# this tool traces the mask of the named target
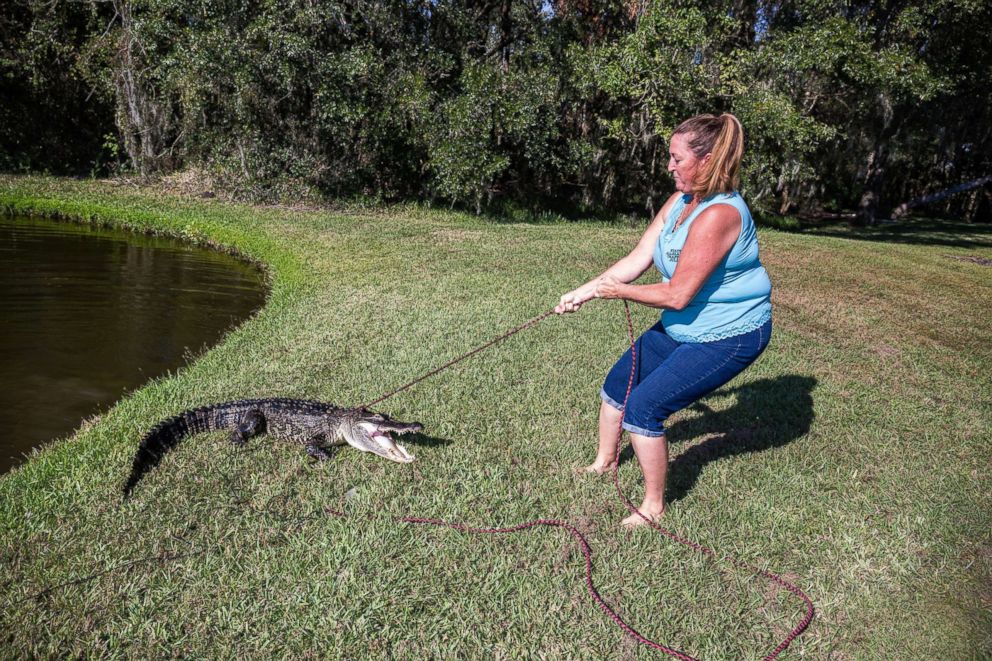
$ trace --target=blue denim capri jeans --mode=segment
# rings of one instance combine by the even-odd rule
[[[772,325],[770,320],[756,330],[725,339],[707,342],[677,342],[667,335],[660,321],[644,333],[635,343],[637,356],[633,385],[623,418],[622,427],[630,432],[649,437],[659,437],[666,433],[664,422],[673,413],[684,408],[728,382],[758,358],[769,343]],[[631,367],[631,352],[629,348],[609,372],[601,391],[602,400],[617,409],[621,409],[629,382]]]

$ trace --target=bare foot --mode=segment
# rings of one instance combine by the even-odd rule
[[[598,461],[590,465],[581,468],[576,471],[581,474],[594,474],[601,475],[610,471],[614,468],[615,463],[602,463]]]
[[[653,506],[642,506],[638,510],[652,522],[658,522],[664,513],[664,506],[659,507]],[[648,525],[644,518],[635,512],[623,520],[620,524],[626,529],[631,530],[641,526]]]

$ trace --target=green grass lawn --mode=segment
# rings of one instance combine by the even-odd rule
[[[272,289],[266,308],[178,373],[153,381],[0,480],[0,656],[242,657],[653,657],[601,613],[586,593],[582,554],[566,532],[541,528],[512,536],[483,536],[393,522],[396,515],[432,516],[479,526],[509,525],[535,518],[566,518],[584,531],[594,550],[595,582],[609,603],[646,637],[706,659],[750,659],[765,656],[803,614],[801,601],[725,561],[713,561],[645,529],[627,533],[617,525],[625,513],[610,480],[574,476],[572,469],[593,459],[600,379],[627,344],[622,304],[595,301],[573,316],[555,317],[379,405],[395,418],[421,420],[426,431],[405,443],[419,461],[404,466],[346,449],[329,462],[313,463],[299,447],[261,437],[234,449],[222,433],[198,436],[170,454],[123,505],[119,494],[138,440],[157,420],[205,403],[245,397],[292,396],[357,406],[552,307],[561,293],[598,273],[633,246],[640,229],[598,224],[508,224],[422,208],[338,211],[244,206],[166,196],[110,182],[0,177],[0,205],[9,210],[108,223],[232,247],[269,268]],[[992,484],[990,480],[992,409],[992,268],[959,257],[992,258],[992,249],[979,235],[953,244],[923,231],[894,243],[839,236],[761,231],[762,256],[774,282],[775,336],[762,358],[734,382],[670,420],[672,465],[665,525],[717,551],[783,574],[811,594],[817,619],[781,658],[848,659],[988,658],[992,653]],[[641,474],[632,460],[620,467],[623,488],[638,503]],[[651,325],[657,312],[635,309],[636,328]],[[326,507],[347,511],[344,520],[325,515]]]

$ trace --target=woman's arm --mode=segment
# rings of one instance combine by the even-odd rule
[[[574,290],[563,295],[555,309],[555,313],[574,312],[585,302],[596,297],[597,287],[605,281],[624,283],[628,283],[640,277],[652,265],[654,248],[670,211],[681,194],[676,192],[666,202],[643,234],[636,247],[626,256],[615,263],[600,275]]]
[[[741,226],[741,216],[735,208],[726,204],[715,204],[702,212],[693,222],[680,255],[678,266],[671,280],[667,282],[647,285],[632,285],[615,278],[606,278],[597,284],[594,294],[598,298],[621,298],[658,308],[681,310],[694,298],[710,275],[729,253],[740,234]]]

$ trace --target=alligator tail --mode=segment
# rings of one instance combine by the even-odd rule
[[[225,405],[221,404],[189,410],[159,423],[146,434],[141,441],[133,461],[132,470],[123,488],[123,497],[127,498],[141,479],[160,462],[163,456],[188,436],[199,433],[227,427],[229,422]]]

